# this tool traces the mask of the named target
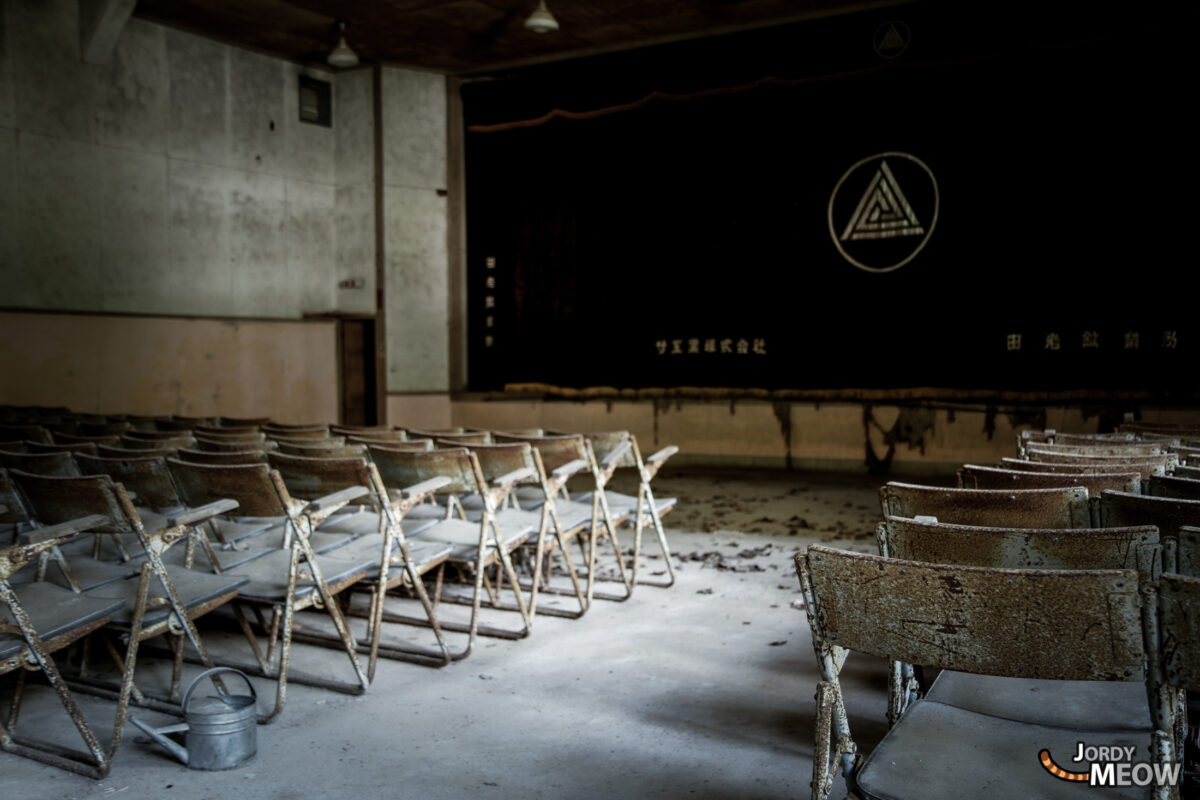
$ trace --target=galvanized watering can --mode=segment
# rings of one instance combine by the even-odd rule
[[[210,771],[231,769],[243,766],[255,758],[257,751],[257,695],[246,674],[236,669],[221,667],[205,671],[193,680],[186,691],[182,705],[185,722],[155,729],[135,718],[130,721],[190,768]],[[200,682],[217,674],[226,672],[239,674],[250,688],[251,695],[208,696],[192,702],[193,693]],[[164,734],[185,732],[186,749]]]

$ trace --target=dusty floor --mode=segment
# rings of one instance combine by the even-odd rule
[[[95,782],[9,754],[0,754],[0,785],[6,798],[174,797],[182,800],[335,796],[549,798],[806,798],[810,779],[815,662],[791,556],[814,540],[870,552],[879,511],[877,489],[884,479],[859,475],[670,470],[655,480],[658,495],[679,497],[679,508],[665,518],[679,580],[670,590],[641,586],[628,603],[599,602],[582,620],[538,616],[532,637],[519,641],[481,639],[470,658],[440,670],[383,660],[369,693],[355,697],[293,684],[280,721],[257,729],[259,758],[247,767],[218,774],[189,770],[149,745],[132,725],[107,779]],[[844,670],[852,728],[861,744],[870,748],[885,731],[885,677],[882,663],[855,656]],[[292,665],[344,679],[350,676],[344,654],[298,644]],[[73,744],[60,711],[42,702],[43,689],[23,720],[23,729],[51,720],[63,743]],[[104,742],[111,735],[111,705],[87,697],[81,701]],[[645,542],[644,579],[662,580],[663,564],[650,535]],[[152,686],[165,675],[161,663],[139,666],[141,681]],[[240,644],[217,631],[206,638],[217,651]],[[272,682],[255,679],[263,709],[274,692]],[[161,726],[171,719],[135,709],[131,713]]]

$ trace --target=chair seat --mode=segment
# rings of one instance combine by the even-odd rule
[[[925,699],[979,713],[1016,721],[1084,730],[1151,732],[1152,728],[1144,682],[1066,681],[999,677],[943,670],[933,683]]]
[[[52,647],[52,640],[80,627],[117,613],[125,604],[125,600],[99,597],[89,594],[78,594],[45,581],[13,587],[21,604],[41,639]],[[26,646],[23,638],[10,634],[0,634],[0,661],[16,655]],[[10,606],[0,600],[0,618],[13,622]]]
[[[637,509],[637,498],[617,492],[605,491],[610,510],[614,517],[619,518],[632,515]],[[670,511],[677,504],[677,498],[665,498],[655,497],[655,512],[660,518]],[[590,505],[593,493],[589,492],[574,497],[577,502],[585,502]]]
[[[87,592],[130,577],[138,573],[141,564],[133,561],[123,563],[99,561],[89,555],[73,554],[65,556],[69,568],[81,590]],[[71,588],[57,565],[49,564],[46,570],[46,580],[64,588]]]
[[[188,569],[168,567],[168,574],[177,594],[185,609],[190,611],[223,595],[236,591],[248,581],[240,576],[211,574]],[[111,623],[125,628],[131,624],[139,583],[138,579],[129,579],[120,583],[107,585],[97,590],[95,594],[125,601],[122,609],[113,615]],[[163,621],[171,612],[167,604],[147,606],[142,625],[151,626]],[[149,581],[149,595],[151,599],[166,597],[161,582],[152,575]]]
[[[290,558],[290,551],[279,549],[266,556],[241,565],[230,574],[247,578],[248,582],[239,589],[239,598],[264,603],[280,603],[286,599]],[[356,575],[363,575],[378,562],[378,551],[373,558],[342,558],[335,556],[322,556],[317,559],[317,563],[327,584],[336,584],[352,578]],[[300,566],[301,573],[295,594],[298,599],[311,595],[315,588],[314,579],[304,577],[306,570],[305,564],[302,559]]]
[[[279,548],[256,545],[251,539],[249,544],[234,544],[230,545],[214,542],[211,545],[222,572],[228,572],[255,559],[265,557]],[[180,542],[165,553],[163,559],[168,566],[184,567],[186,558],[186,545]],[[206,552],[198,545],[195,550],[192,569],[203,572],[213,571]]]
[[[410,555],[420,574],[427,566],[449,558],[455,549],[454,545],[448,543],[433,541],[409,541],[408,546]],[[388,575],[390,580],[398,578],[405,574],[405,567],[400,559],[398,548],[393,548],[392,563]],[[377,581],[379,574],[378,562],[367,574],[365,579],[369,581]]]
[[[1009,720],[926,699],[916,702],[862,763],[857,775],[859,794],[866,800],[981,800],[1023,798],[1043,800],[1102,798],[1149,799],[1150,791],[1146,787],[1101,788],[1057,778],[1046,771],[1039,761],[1040,750],[1047,749],[1058,766],[1070,771],[1088,771],[1088,765],[1071,761],[1081,740],[1089,745],[1136,746],[1135,760],[1148,760],[1149,735],[1127,731],[1084,730]]]
[[[563,532],[569,534],[590,527],[591,519],[591,506],[570,501],[558,500],[555,505]],[[504,508],[497,512],[497,521],[502,531],[512,528],[528,529],[531,534],[540,528],[542,510]],[[466,509],[467,518],[477,523],[482,517],[482,510]],[[545,536],[548,540],[553,538],[553,527],[549,521]],[[526,546],[537,545],[535,541],[526,542]]]
[[[379,533],[379,515],[367,509],[363,509],[359,511],[334,515],[318,528],[318,533],[337,533],[361,536]],[[406,517],[401,523],[402,529],[407,537],[433,525],[445,515],[442,509],[436,517],[429,517],[413,520]]]
[[[331,533],[318,530],[310,535],[309,542],[314,552],[318,554],[324,554],[337,549],[351,542],[355,537],[346,533]],[[256,537],[249,543],[274,549],[282,549],[284,545],[285,533],[285,528],[281,526]]]
[[[440,542],[453,545],[454,549],[450,555],[451,560],[472,562],[477,558],[480,527],[478,522],[469,522],[458,519],[442,521],[414,536],[413,540]],[[505,527],[502,523],[499,528],[505,548],[510,550],[518,546],[522,541],[536,530],[536,526],[515,526]],[[493,548],[490,530],[487,537],[487,547]]]

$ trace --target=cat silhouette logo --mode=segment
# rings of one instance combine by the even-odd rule
[[[828,207],[829,230],[837,251],[854,266],[870,272],[889,272],[913,260],[925,246],[937,222],[939,207],[938,185],[932,172],[924,162],[912,155],[898,152],[885,152],[863,159],[849,168],[834,188]]]

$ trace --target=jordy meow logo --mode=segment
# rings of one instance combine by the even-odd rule
[[[1133,746],[1092,746],[1080,741],[1071,760],[1073,767],[1067,770],[1055,762],[1048,749],[1042,749],[1038,754],[1039,761],[1047,772],[1062,780],[1085,783],[1091,786],[1142,787],[1153,785],[1179,785],[1181,762],[1162,764],[1133,760],[1137,748]]]

